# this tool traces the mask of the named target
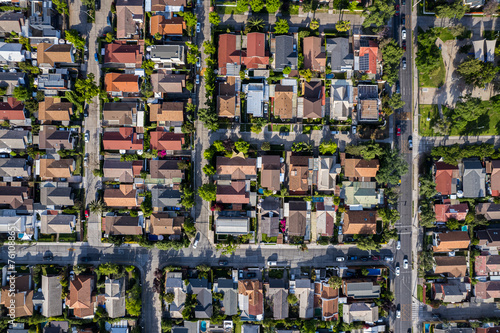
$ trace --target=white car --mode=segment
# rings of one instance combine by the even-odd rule
[[[196,78],[196,82],[195,82],[197,86],[200,82],[200,77],[197,73]]]
[[[88,143],[89,141],[89,132],[86,132],[84,136],[85,143]]]
[[[396,314],[396,318],[399,319],[401,318],[401,314],[400,310],[397,310]]]
[[[268,261],[268,266],[277,266],[277,261]]]
[[[196,26],[196,32],[199,33],[201,32],[201,24],[198,22]]]
[[[402,40],[406,40],[406,30],[404,27],[402,30]]]
[[[201,61],[200,57],[197,57],[197,60],[196,67],[200,68],[201,66]]]
[[[342,228],[341,224],[338,228],[338,234],[341,235],[342,235]]]
[[[400,268],[398,265],[395,270],[395,272],[396,276],[400,276]]]
[[[398,240],[396,249],[399,250],[401,249],[401,241]]]
[[[342,262],[346,260],[345,259],[344,257],[336,257],[336,261],[338,262]]]
[[[408,263],[408,259],[404,259],[403,264],[404,269],[408,269],[408,265],[409,267]]]
[[[200,234],[199,231],[195,237],[195,239],[192,246],[193,246],[194,249],[196,249],[199,241],[200,239]]]

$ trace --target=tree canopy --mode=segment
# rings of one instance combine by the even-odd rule
[[[456,127],[460,133],[466,133],[468,127],[477,127],[476,121],[482,116],[486,114],[489,109],[485,105],[480,98],[476,97],[471,97],[471,95],[468,95],[461,97],[460,102],[457,102],[454,109],[452,110],[451,117]]]
[[[217,188],[215,184],[204,184],[198,188],[198,195],[204,200],[209,202],[217,200],[216,199],[216,192]]]
[[[219,25],[221,21],[219,16],[217,12],[210,12],[209,17],[209,22],[215,26],[217,26]]]
[[[320,142],[319,149],[320,154],[325,155],[332,155],[336,152],[337,148],[337,144],[331,140],[329,141]]]
[[[395,13],[394,0],[375,0],[371,6],[367,7],[363,14],[365,16],[365,20],[363,22],[363,27],[367,28],[371,26],[380,27],[386,25],[389,19],[393,17]]]
[[[351,22],[346,20],[340,20],[342,21],[338,21],[335,25],[336,30],[340,32],[345,32],[350,30],[351,26]]]
[[[470,145],[466,145],[460,146],[459,144],[455,144],[450,146],[436,146],[432,148],[431,155],[438,159],[442,157],[444,162],[453,165],[458,165],[458,161],[464,158],[477,157],[482,159],[486,157],[492,157],[496,154],[494,146],[491,144],[485,143],[480,144]]]
[[[381,244],[375,241],[372,235],[367,235],[369,236],[360,236],[356,239],[356,243],[357,247],[361,250],[367,251],[372,250],[378,250],[381,248]]]
[[[85,48],[85,39],[79,35],[78,31],[74,29],[70,29],[65,31],[65,39],[69,42],[74,45],[75,48],[82,50]]]
[[[383,148],[377,143],[370,141],[372,142],[367,142],[356,145],[348,145],[345,150],[348,154],[356,156],[360,156],[366,160],[371,160],[378,156],[381,156],[384,152]]]
[[[13,97],[19,101],[23,102],[29,99],[30,98],[28,89],[26,87],[20,86],[16,86],[13,91]]]
[[[96,84],[94,80],[95,78],[93,73],[89,73],[86,79],[80,79],[80,78],[75,81],[74,91],[79,100],[89,102],[93,98],[99,94],[100,90]]]
[[[432,29],[428,29],[426,32],[419,31],[417,39],[418,46],[417,51],[417,56],[415,60],[416,65],[420,73],[430,73],[440,67],[440,63],[442,62],[441,55],[441,51],[436,44],[437,36],[436,31]]]
[[[381,49],[384,67],[384,79],[391,85],[395,83],[398,78],[400,62],[403,55],[404,51],[392,38],[389,42],[384,45]]]
[[[397,93],[394,93],[388,101],[389,106],[393,109],[396,110],[402,108],[406,104],[402,99],[402,98],[401,94]]]
[[[377,172],[376,179],[378,183],[383,184],[388,184],[397,185],[399,182],[402,176],[408,172],[409,168],[407,163],[404,159],[399,150],[395,149],[391,149],[386,151],[381,160],[379,171]]]
[[[264,8],[265,4],[264,0],[250,0],[250,6],[253,12],[259,12]]]
[[[458,0],[451,4],[449,4],[449,3],[437,6],[435,9],[435,12],[436,16],[441,17],[453,18],[460,19],[465,15],[467,7],[464,6],[462,0]]]
[[[205,127],[210,130],[215,131],[219,128],[218,117],[216,113],[211,111],[210,109],[198,109],[198,119],[203,122]]]
[[[277,12],[280,9],[281,5],[281,1],[279,0],[266,0],[266,8],[269,13],[273,13]]]
[[[279,19],[278,21],[277,19],[274,29],[275,30],[275,34],[287,34],[289,31],[289,25],[286,19]]]
[[[496,75],[499,70],[499,68],[490,62],[484,62],[479,59],[474,58],[470,58],[462,63],[458,66],[457,71],[463,78],[467,84],[470,84],[476,87],[483,88],[494,79]]]

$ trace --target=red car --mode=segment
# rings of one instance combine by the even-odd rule
[[[396,13],[395,11],[395,16],[399,16],[399,7],[400,9],[399,5],[396,5],[395,7]]]
[[[87,210],[84,211],[85,218],[87,218],[88,220],[89,216],[89,211]]]
[[[380,259],[380,257],[373,255],[372,255],[371,259],[374,261],[379,261]]]
[[[401,136],[401,129],[399,125],[397,128],[397,136]]]
[[[402,48],[405,52],[406,50],[406,41],[402,41]]]

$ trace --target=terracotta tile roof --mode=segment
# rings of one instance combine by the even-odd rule
[[[172,94],[177,93],[182,93],[185,86],[186,79],[186,75],[182,74],[169,74],[164,71],[159,71],[151,75],[151,81],[153,88],[153,92],[168,93]]]
[[[150,122],[164,122],[168,121],[177,122],[183,122],[184,118],[184,102],[164,102],[161,104],[154,104],[150,105]]]
[[[160,131],[156,131],[150,132],[150,143],[151,149],[160,150],[182,150],[182,146],[185,142],[184,134],[180,134]]]
[[[249,204],[249,194],[246,190],[245,181],[232,181],[230,185],[217,185],[217,202],[229,204]]]
[[[227,63],[232,63],[241,64],[241,57],[242,53],[238,50],[236,46],[237,36],[233,34],[223,34],[219,36],[218,61],[219,75],[226,75],[227,73],[226,67]]]
[[[174,183],[180,183],[184,176],[184,171],[179,169],[178,166],[179,160],[150,160],[150,170],[151,178],[158,179],[163,179],[174,180]]]
[[[294,95],[292,86],[288,86],[276,85],[275,87],[274,110],[274,116],[283,119],[291,119],[293,116],[293,95]]]
[[[106,216],[104,223],[104,230],[106,234],[111,235],[143,235],[142,228],[139,224],[139,217],[123,216]]]
[[[115,2],[116,6],[116,16],[117,26],[116,35],[118,39],[129,38],[136,34],[137,26],[135,19],[141,20],[145,19],[144,18],[143,0],[118,0]]]
[[[0,186],[0,205],[7,205],[13,209],[19,209],[24,206],[28,208],[28,209],[32,209],[33,202],[32,195],[32,189],[27,187],[21,186]]]
[[[256,160],[255,158],[243,158],[239,156],[230,158],[226,157],[218,156],[216,159],[217,171],[217,175],[222,176],[226,175],[230,175],[232,180],[243,180],[257,175]]]
[[[137,198],[137,191],[134,189],[132,184],[121,184],[118,189],[113,188],[105,189],[104,192],[104,201],[107,207],[138,207]]]
[[[451,277],[463,277],[466,275],[467,267],[467,258],[464,256],[457,256],[453,257],[443,256],[434,257],[436,264],[434,271],[435,274],[447,274]]]
[[[66,304],[68,307],[73,309],[75,317],[82,318],[94,315],[94,305],[96,298],[93,292],[94,284],[94,278],[91,276],[77,275],[74,280],[71,280],[70,283],[69,294],[66,300]]]
[[[74,63],[72,52],[73,48],[71,44],[59,44],[43,43],[39,43],[37,49],[37,59],[39,64],[48,64],[53,67],[56,63]]]
[[[0,102],[0,120],[25,120],[26,118],[24,110],[24,104],[13,97],[8,97],[6,102]]]
[[[361,234],[376,234],[377,220],[377,211],[353,211],[349,210],[344,213],[344,229],[343,233],[348,235]]]
[[[177,217],[173,218],[167,213],[153,213],[150,219],[151,225],[150,233],[156,235],[182,235],[182,226],[184,222],[184,217]]]
[[[137,102],[111,102],[109,103],[104,103],[103,110],[103,119],[106,125],[134,125],[134,117],[137,113]]]
[[[481,299],[489,299],[500,298],[500,281],[488,281],[486,282],[478,282],[475,286],[475,294],[476,298]]]
[[[135,128],[129,127],[120,127],[118,131],[110,131],[112,130],[105,131],[102,137],[103,146],[104,150],[143,150],[143,139],[139,139],[137,133],[135,133]]]
[[[110,43],[105,46],[105,52],[104,63],[130,64],[136,64],[136,67],[140,67],[142,63],[143,51],[143,46],[137,44],[133,45],[129,45],[120,43]]]
[[[436,204],[435,207],[436,222],[446,222],[450,219],[455,219],[459,221],[465,221],[466,216],[469,210],[467,202],[460,204],[455,205],[445,204]]]
[[[500,196],[500,160],[493,160],[491,163],[492,170],[491,173],[491,185],[492,195],[495,196]]]
[[[70,121],[71,117],[73,113],[72,103],[68,102],[61,102],[60,98],[45,97],[44,101],[40,102],[39,103],[38,119],[44,121]]]
[[[455,193],[454,190],[452,194],[452,187],[456,188],[456,184],[453,184],[452,180],[458,178],[459,173],[458,166],[449,165],[443,162],[436,162],[435,165],[436,171],[435,176],[436,190],[443,195],[450,195]]]
[[[492,327],[482,328],[483,327],[476,328],[476,333],[496,333],[500,332],[500,326],[496,326]]]
[[[253,33],[247,33],[247,46],[246,57],[243,58],[243,62],[247,68],[259,68],[266,67],[269,63],[269,59],[268,52],[266,52],[266,39],[264,33],[255,32]]]
[[[308,182],[309,168],[309,156],[291,156],[289,160],[289,192],[307,192],[309,188]]]
[[[223,96],[219,95],[218,97],[217,95],[217,106],[218,116],[221,117],[235,118],[236,106],[236,96],[232,96],[224,95]]]
[[[474,264],[475,272],[476,276],[487,276],[491,273],[500,272],[500,255],[481,255],[477,256]],[[497,274],[492,274],[495,275]]]
[[[470,243],[470,239],[468,233],[464,231],[454,231],[452,232],[442,233],[438,233],[436,237],[438,238],[438,246],[434,246],[433,249],[434,252],[449,252],[455,250],[461,250],[468,249]]]
[[[13,302],[15,307],[15,317],[19,317],[32,316],[33,314],[33,301],[32,301],[34,293],[33,291],[27,291],[17,292],[13,293],[10,291],[8,286],[2,288],[1,299],[0,304],[1,304],[7,307],[10,306],[10,302]]]
[[[326,54],[323,49],[324,49],[321,38],[312,36],[303,39],[304,69],[310,69],[314,71],[323,71],[326,65]]]
[[[281,186],[280,179],[281,167],[280,156],[276,155],[263,155],[262,158],[261,184],[261,186],[270,190],[276,191],[280,190]]]
[[[380,165],[378,159],[368,160],[361,159],[355,158],[349,158],[344,160],[345,164],[345,168],[344,169],[345,173],[345,177],[352,178],[374,178],[379,170]]]
[[[152,0],[151,3],[151,10],[154,11],[161,11],[161,12],[165,11],[167,5],[168,6],[179,7],[181,6],[186,7],[187,1],[185,0]]]
[[[186,27],[185,23],[182,17],[174,17],[170,19],[166,19],[163,15],[153,15],[150,20],[150,31],[153,36],[157,33],[161,35],[182,35]]]
[[[104,82],[105,86],[105,90],[108,92],[116,92],[135,93],[139,93],[139,85],[138,83],[139,77],[133,74],[111,73],[106,73]]]
[[[264,300],[263,293],[263,286],[261,281],[255,280],[238,280],[238,293],[248,297],[248,314],[254,316],[263,315],[263,305],[264,307],[263,300]]]
[[[40,167],[40,176],[42,179],[53,178],[69,178],[72,176],[74,169],[74,163],[75,163],[73,159],[62,159],[58,160],[52,159],[39,159]]]
[[[368,57],[368,64],[369,62],[368,70],[366,70],[366,73],[372,74],[376,74],[377,72],[378,47],[377,43],[373,41],[369,40],[369,47],[360,47],[359,53],[359,57]]]

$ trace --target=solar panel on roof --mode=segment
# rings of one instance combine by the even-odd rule
[[[364,55],[359,57],[359,67],[361,71],[364,71],[369,70],[369,55],[367,54]]]

